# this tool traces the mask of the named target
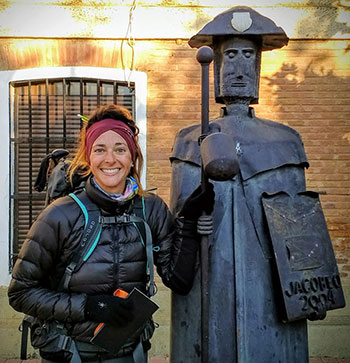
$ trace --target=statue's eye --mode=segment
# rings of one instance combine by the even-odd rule
[[[244,56],[247,58],[249,58],[253,56],[253,51],[251,50],[247,50],[243,51]]]
[[[226,55],[230,58],[232,59],[233,58],[236,56],[237,52],[233,50],[230,50],[226,52]]]

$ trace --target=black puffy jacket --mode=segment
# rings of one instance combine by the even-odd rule
[[[71,197],[67,196],[55,201],[40,214],[31,227],[17,259],[8,291],[10,305],[16,310],[46,320],[53,319],[64,322],[71,336],[80,341],[89,341],[98,323],[86,320],[84,311],[87,295],[112,294],[118,287],[130,292],[134,286],[145,291],[147,278],[146,271],[146,252],[136,228],[133,224],[106,224],[102,226],[102,232],[98,243],[93,253],[78,271],[71,278],[68,292],[59,292],[55,290],[63,274],[72,252],[78,248],[84,228],[85,218],[78,205]],[[187,294],[192,287],[198,246],[197,236],[194,231],[195,223],[189,221],[185,222],[180,218],[174,219],[165,203],[156,195],[149,193],[145,196],[146,218],[152,233],[154,250],[154,261],[158,273],[164,284],[178,294]],[[90,180],[86,184],[86,191],[91,200],[101,208],[102,214],[120,215],[132,208],[129,203],[122,205],[109,199],[91,185]],[[189,233],[195,237],[188,238]]]

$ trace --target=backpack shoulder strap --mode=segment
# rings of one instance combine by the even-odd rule
[[[99,240],[102,228],[100,221],[100,216],[101,214],[99,208],[90,200],[85,191],[78,194],[72,193],[68,195],[80,206],[85,218],[85,227],[80,245],[72,256],[69,263],[59,284],[58,291],[68,291],[68,285],[73,272],[77,271],[90,256],[94,250]]]
[[[149,277],[149,281],[148,294],[151,296],[155,295],[156,291],[156,287],[154,279],[154,272],[153,249],[153,243],[151,230],[147,222],[146,215],[146,208],[145,201],[143,196],[134,198],[132,207],[134,216],[134,224],[138,230],[140,234],[143,243],[146,249],[147,263],[147,274]]]
[[[144,198],[142,195],[141,197],[137,196],[132,201],[131,209],[130,213],[132,216],[133,222],[136,227],[141,235],[142,241],[142,242],[146,247],[145,241],[147,240],[145,224],[147,224],[145,205]]]
[[[132,207],[134,215],[146,221],[146,211],[145,200],[144,196],[138,196],[134,198],[133,201]]]

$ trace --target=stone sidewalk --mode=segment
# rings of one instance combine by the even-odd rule
[[[316,357],[310,357],[309,362],[310,363],[350,363],[350,358],[330,358],[322,357],[324,358]]]
[[[350,363],[350,358],[338,358],[316,357],[310,357],[309,363]],[[6,359],[0,358],[0,363],[22,363],[20,362],[27,363],[40,363],[40,359],[30,359],[26,360],[14,359]],[[159,357],[152,357],[149,359],[149,363],[169,363],[169,358]],[[299,363],[297,362],[287,362],[290,363]],[[265,363],[265,362],[259,362],[261,363]],[[228,363],[230,362],[226,362],[224,363]],[[271,362],[267,362],[266,363],[270,363]]]

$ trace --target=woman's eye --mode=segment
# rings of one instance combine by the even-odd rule
[[[100,153],[104,152],[104,149],[100,148],[98,148],[93,151],[96,153]]]
[[[118,148],[117,147],[116,152],[120,154],[122,153],[125,153],[126,151],[126,149],[122,147],[123,148]]]
[[[253,54],[253,52],[251,51],[245,51],[244,54],[246,58],[250,58]]]
[[[234,58],[235,56],[235,52],[231,51],[227,53],[228,57],[230,58]]]

